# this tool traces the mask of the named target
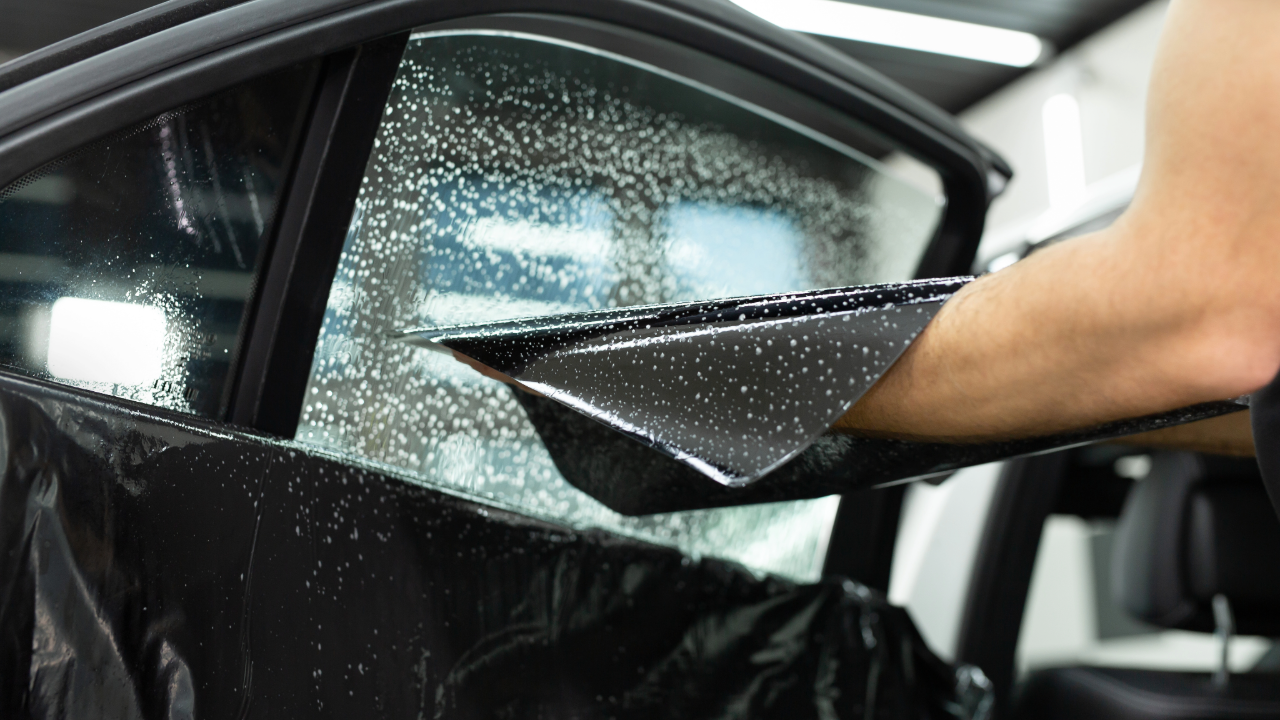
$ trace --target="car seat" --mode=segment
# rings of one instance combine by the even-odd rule
[[[1226,673],[1226,644],[1233,632],[1274,637],[1280,634],[1280,526],[1254,464],[1223,461],[1187,453],[1156,454],[1148,477],[1136,484],[1126,500],[1118,525],[1112,564],[1113,588],[1118,604],[1133,617],[1159,627],[1218,633],[1223,641],[1222,664],[1216,673],[1080,666],[1044,669],[1030,674],[1014,701],[1014,718],[1124,720],[1153,718],[1205,719],[1280,717],[1280,674],[1259,671],[1233,675]]]

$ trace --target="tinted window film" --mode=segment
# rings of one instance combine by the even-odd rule
[[[222,415],[248,302],[316,71],[309,65],[265,76],[163,115],[81,149],[23,177],[0,192],[0,368],[210,418]]]
[[[838,500],[832,499],[633,518],[611,512],[565,482],[510,388],[444,356],[388,339],[395,330],[606,308],[908,279],[942,216],[942,200],[896,177],[880,162],[835,141],[666,73],[600,52],[525,36],[462,33],[415,35],[408,46],[376,140],[327,308],[298,431],[299,441],[400,468],[419,480],[575,526],[600,527],[798,578],[817,577]]]

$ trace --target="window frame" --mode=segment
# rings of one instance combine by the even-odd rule
[[[1012,173],[1001,159],[969,136],[950,117],[819,42],[777,28],[732,6],[679,0],[475,0],[462,6],[419,0],[253,0],[238,4],[190,0],[163,11],[145,12],[0,69],[0,135],[0,187],[98,137],[257,76],[323,55],[326,61],[261,272],[238,365],[232,372],[233,400],[223,422],[290,439],[295,431],[322,316],[362,173],[403,47],[411,30],[488,24],[545,35],[554,30],[588,46],[604,25],[627,38],[628,54],[658,55],[673,44],[774,81],[893,138],[939,172],[947,199],[944,215],[918,269],[918,278],[968,274],[980,239],[988,205]],[[842,502],[826,564],[829,570],[853,574],[874,587],[886,588],[903,488],[879,490],[875,501]]]
[[[1063,486],[1067,481],[1069,449],[1047,454],[1017,458],[1004,463],[983,527],[973,565],[969,568],[967,592],[963,600],[955,655],[957,661],[979,664],[995,686],[994,713],[1006,714],[1011,707],[1016,670],[1016,650],[1036,559],[1045,522],[1054,509]]]
[[[240,380],[230,421],[286,437],[293,436],[330,280],[334,274],[358,187],[345,191],[325,187],[325,182],[342,182],[341,174],[358,165],[355,174],[362,172],[397,63],[378,64],[370,55],[375,45],[370,43],[353,50],[365,58],[325,81],[326,92],[339,93],[338,86],[353,81],[340,73],[357,73],[361,79],[351,87],[370,82],[387,91],[351,93],[341,97],[334,118],[316,118],[305,141],[305,148],[341,147],[332,138],[357,116],[373,122],[360,130],[363,151],[340,159],[318,149],[316,164],[298,172],[314,179],[314,188],[295,187],[283,206],[279,250],[272,256],[262,293],[271,300],[259,306],[253,341]],[[542,14],[495,14],[471,16],[421,24],[379,43],[397,43],[402,48],[410,32],[480,30],[521,32],[598,48],[676,73],[782,116],[783,104],[768,91],[749,90],[746,83],[733,84],[682,61],[699,54],[724,59],[726,54],[585,17]],[[934,156],[919,157],[938,172],[948,201],[943,216],[917,271],[917,277],[941,277],[969,272],[989,198],[976,196],[972,175],[966,178]],[[912,133],[867,121],[867,125],[905,146]],[[330,218],[342,217],[341,230],[307,217],[314,207]],[[785,113],[790,122],[811,126],[817,113]],[[853,111],[814,98],[815,103],[851,116]],[[737,65],[749,72],[776,80],[755,66]],[[685,50],[685,58],[671,58],[672,47]],[[313,262],[304,256],[314,252],[324,260]],[[262,325],[279,330],[276,334],[258,329]],[[293,268],[289,273],[278,269],[277,265]],[[935,133],[934,141],[946,141]]]

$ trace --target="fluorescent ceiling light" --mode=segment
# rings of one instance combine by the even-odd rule
[[[1043,104],[1042,113],[1046,160],[1047,181],[1050,206],[1054,208],[1069,208],[1079,203],[1085,195],[1086,180],[1080,112],[1078,103],[1072,95],[1064,93],[1052,96]]]
[[[50,374],[64,379],[132,385],[151,383],[161,376],[166,328],[164,311],[159,307],[67,297],[55,300],[50,313],[47,364]]]
[[[1043,51],[1043,44],[1037,36],[1023,32],[830,0],[733,0],[737,5],[778,26],[797,31],[953,56],[1019,67],[1029,66],[1037,60]]]

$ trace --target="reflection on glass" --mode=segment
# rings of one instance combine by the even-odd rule
[[[146,386],[160,379],[163,369],[163,356],[166,327],[164,311],[161,307],[64,297],[53,302],[48,330],[47,367],[51,374],[61,380]]]
[[[705,89],[600,53],[525,37],[484,34],[416,35],[409,43],[372,153],[328,305],[299,427],[299,441],[401,468],[420,480],[578,527],[594,526],[679,547],[687,552],[736,559],[755,569],[809,579],[819,574],[836,499],[631,518],[613,513],[565,482],[511,390],[442,355],[394,341],[398,328],[459,324],[619,307],[909,279],[942,214],[938,198],[898,179],[869,157],[779,122]]]
[[[221,414],[245,310],[315,69],[300,67],[258,79],[161,116],[83,148],[0,189],[0,368],[207,417]]]
[[[719,205],[707,203],[679,203],[667,212],[664,231],[670,242],[665,252],[669,273],[675,277],[682,295],[701,299],[787,292],[808,286],[802,261],[803,234],[786,214],[752,207]]]

